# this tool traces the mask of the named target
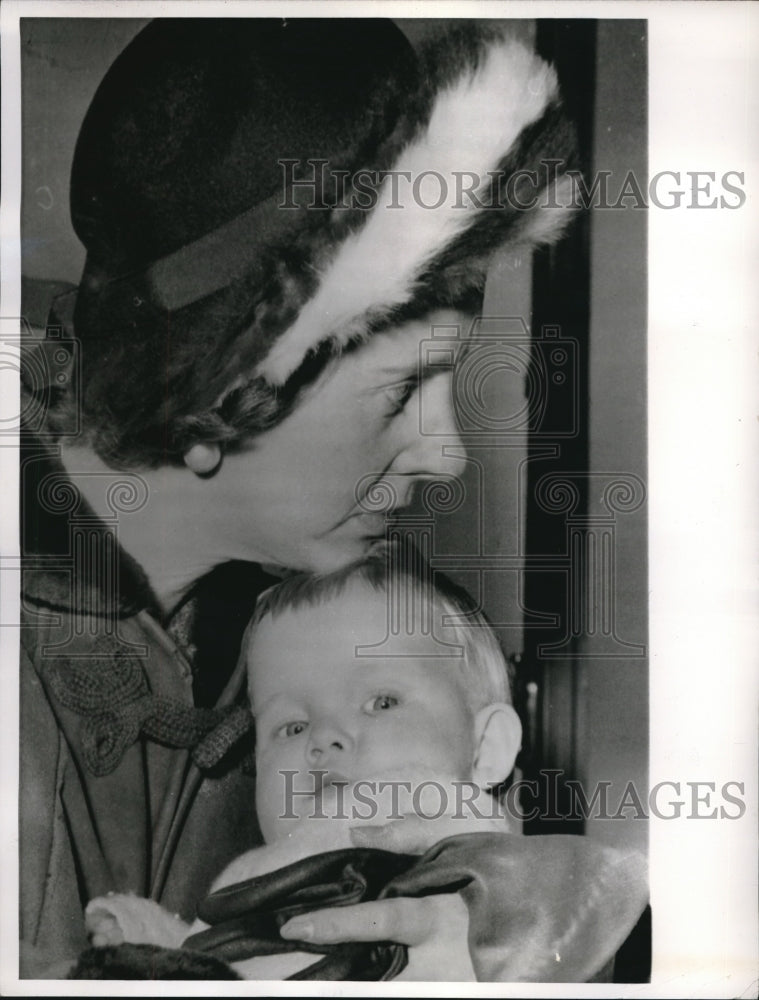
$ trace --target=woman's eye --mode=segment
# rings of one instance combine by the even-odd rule
[[[418,377],[414,376],[398,384],[387,388],[387,393],[391,404],[390,415],[396,415],[402,411],[418,387],[419,383]]]
[[[364,707],[366,711],[375,712],[387,710],[396,707],[399,703],[399,699],[390,695],[379,695],[369,700]]]
[[[303,733],[307,727],[307,722],[303,721],[293,721],[282,725],[277,729],[275,734],[277,738],[283,739],[297,736]]]

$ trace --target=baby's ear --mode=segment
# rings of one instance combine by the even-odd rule
[[[480,788],[486,788],[500,783],[512,772],[522,742],[522,727],[516,712],[511,704],[501,703],[493,703],[479,710],[475,716],[475,750],[472,779]]]

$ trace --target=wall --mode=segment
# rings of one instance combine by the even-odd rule
[[[69,210],[69,178],[76,140],[81,123],[99,82],[115,58],[148,20],[84,18],[21,18],[23,160],[22,215],[22,272],[25,277],[78,283],[84,264],[84,249],[72,229]]]
[[[591,787],[604,780],[611,780],[618,800],[628,782],[633,782],[645,805],[648,785],[647,534],[645,487],[647,478],[646,395],[647,298],[646,249],[647,212],[632,207],[636,199],[630,198],[624,209],[591,211],[591,335],[589,413],[589,466],[603,484],[616,481],[625,484],[616,501],[613,578],[609,581],[614,600],[613,621],[615,642],[611,643],[601,632],[585,638],[580,652],[599,656],[581,661],[581,716],[578,722],[578,757],[582,764],[582,778]],[[632,170],[645,192],[647,173],[647,78],[645,21],[599,22],[598,33],[595,163],[612,172],[617,184]],[[599,839],[646,849],[647,823],[634,819],[635,808],[626,811],[627,821],[592,820],[587,831]]]

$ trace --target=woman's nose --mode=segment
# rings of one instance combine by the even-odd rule
[[[408,406],[407,419],[403,428],[404,440],[391,470],[406,475],[435,476],[460,476],[465,468],[465,451],[454,408],[451,373],[439,374],[427,379],[421,384],[418,395],[418,406]]]

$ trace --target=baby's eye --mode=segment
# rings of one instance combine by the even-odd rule
[[[289,738],[297,736],[303,733],[307,727],[307,722],[303,721],[293,721],[282,725],[276,730],[275,734],[276,738],[281,739]]]
[[[364,710],[368,712],[376,712],[391,709],[395,707],[399,704],[399,699],[391,695],[383,694],[374,697],[365,703]]]

